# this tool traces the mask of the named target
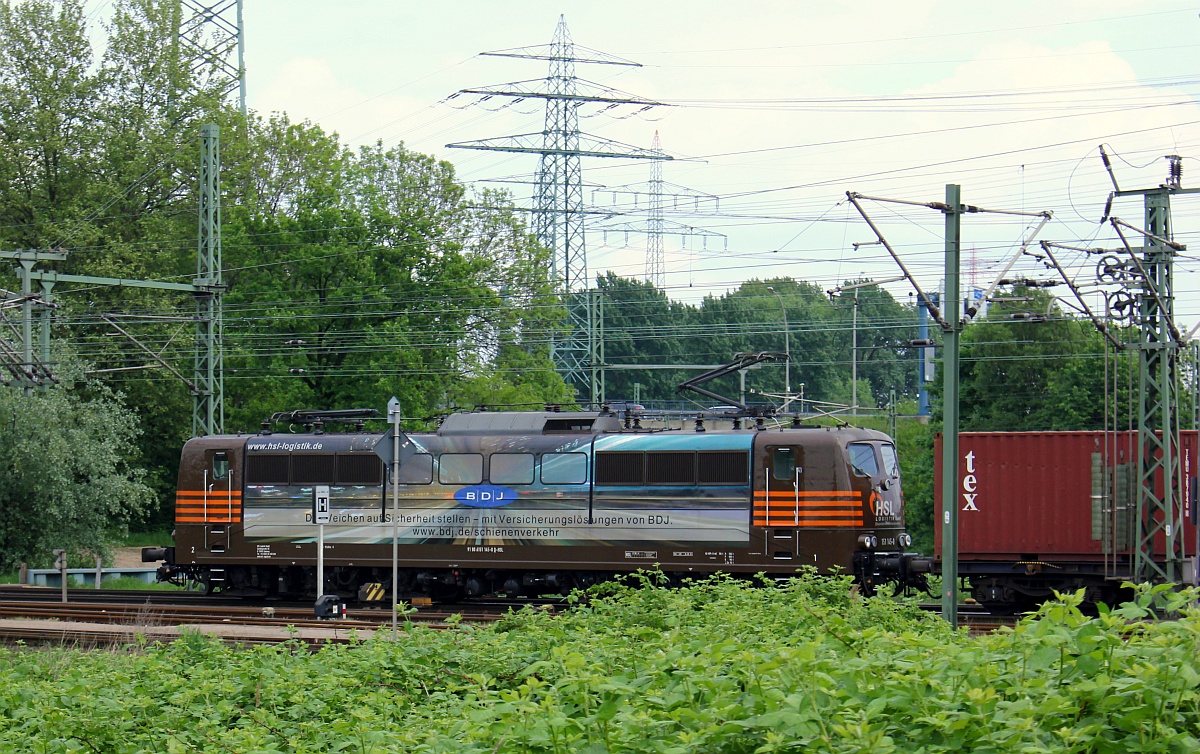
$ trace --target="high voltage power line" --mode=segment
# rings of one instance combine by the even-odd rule
[[[252,312],[265,310],[250,303],[244,304],[237,302],[236,296],[229,296],[227,312],[232,315],[228,320],[233,327],[239,327],[242,322],[242,316],[247,316]],[[782,216],[749,217],[743,214],[728,211],[715,215],[715,219],[728,220],[728,227],[735,227],[742,220],[760,220],[766,222],[794,222],[798,218]],[[368,310],[364,307],[371,306],[373,302],[365,302],[361,304],[364,308],[356,312],[343,314],[333,314],[317,312],[307,316],[312,319],[325,319],[346,318],[364,316],[384,316],[390,312],[386,309],[374,309]],[[728,101],[721,103],[715,100],[695,101],[687,102],[681,101],[671,104],[683,104],[699,106],[722,106],[726,104],[741,104],[749,106],[757,106],[749,100],[732,102]],[[765,260],[769,258],[768,254],[777,253],[781,250],[773,250],[765,249],[758,251],[748,251],[736,252],[731,256],[744,259],[751,259],[759,257]],[[309,231],[280,231],[276,233],[256,234],[255,238],[265,238],[272,235],[298,235],[308,232],[329,232],[329,229],[313,229]],[[264,263],[260,265],[249,265],[239,269],[246,270],[261,269],[293,263],[290,260],[276,262]],[[346,254],[356,254],[369,253],[375,249],[370,246],[357,249],[342,251],[330,254],[329,259]],[[964,99],[971,98],[983,98],[1002,97],[1007,95],[999,93],[981,93],[956,95]],[[260,243],[255,246],[262,249],[282,248],[291,245],[286,243],[274,244]],[[276,303],[272,306],[280,306],[289,305],[298,306],[302,305],[312,307],[302,298],[298,296],[291,304]],[[854,98],[846,98],[839,103],[830,102],[825,104],[852,107]],[[728,195],[733,198],[748,198],[756,192],[741,192]],[[296,318],[283,315],[276,318],[255,318],[262,320],[272,322]],[[746,206],[753,207],[766,207],[775,206],[767,202],[763,202]],[[818,106],[823,103],[815,101],[803,103],[799,103],[792,101],[789,105],[801,104]],[[435,301],[444,304],[447,298],[432,298],[423,301],[431,303]],[[807,148],[811,145],[798,145],[790,147],[784,147],[781,149],[790,149]],[[754,149],[746,152],[728,153],[728,156],[754,153]],[[619,206],[614,209],[622,212],[630,210],[629,206]],[[930,261],[928,265],[931,269],[935,266],[932,253],[930,253]],[[705,266],[705,270],[719,270],[723,268],[715,266]],[[745,270],[747,265],[741,265],[727,269]],[[542,330],[539,335],[550,336],[551,330]],[[830,219],[823,222],[846,222],[838,219]],[[849,144],[864,140],[847,140],[843,143]],[[909,172],[904,175],[910,178],[915,173]],[[253,336],[268,339],[269,335]],[[662,290],[667,290],[667,286],[657,286]],[[665,333],[657,337],[668,337]],[[1055,116],[1055,119],[1069,116]],[[936,165],[943,165],[949,163],[936,163]],[[1030,150],[1017,150],[1015,153]],[[328,306],[337,305],[331,302]],[[951,131],[961,129],[945,129]],[[1189,81],[1180,83],[1194,83]],[[795,263],[792,259],[788,263]],[[405,303],[412,303],[411,299]],[[252,338],[246,342],[253,342]],[[789,190],[787,189],[773,189],[777,190]],[[530,330],[530,335],[535,332]],[[1111,100],[1108,105],[1112,105]],[[852,180],[848,178],[842,180]],[[243,336],[249,338],[252,336]]]

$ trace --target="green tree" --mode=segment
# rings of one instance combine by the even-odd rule
[[[239,376],[229,394],[237,423],[248,428],[273,411],[291,407],[337,408],[382,406],[395,394],[409,416],[426,416],[447,406],[562,401],[569,396],[549,361],[549,333],[559,315],[546,275],[546,254],[529,235],[505,195],[492,193],[470,198],[449,164],[403,148],[374,146],[351,152],[316,126],[276,116],[267,121],[252,120],[247,153],[265,156],[246,168],[251,191],[245,202],[229,211],[224,253],[230,268],[226,334],[234,349],[226,362]]]
[[[694,364],[711,362],[707,357],[691,352],[697,341],[688,334],[695,326],[697,311],[694,307],[671,300],[651,283],[621,277],[610,272],[598,278],[597,287],[603,297],[604,333],[604,357],[608,364],[625,366],[636,364]],[[610,369],[606,375],[606,394],[611,399],[631,400],[638,396],[643,401],[677,401],[676,388],[680,382],[695,374],[694,370],[632,369]]]
[[[0,203],[0,239],[19,248],[44,248],[57,240],[73,218],[87,209],[83,199],[91,174],[88,163],[103,130],[93,117],[101,95],[100,81],[91,70],[93,58],[83,19],[83,2],[71,0],[58,3],[47,0],[0,0]]]
[[[52,549],[65,548],[75,557],[103,555],[126,534],[128,524],[152,504],[153,492],[142,482],[143,473],[129,462],[136,453],[134,443],[139,431],[134,413],[122,404],[121,398],[97,381],[83,379],[80,367],[68,361],[59,361],[60,385],[28,396],[15,388],[0,388],[0,498],[5,514],[0,523],[0,568],[11,568],[20,562],[48,564]]]
[[[746,281],[738,289],[723,297],[707,297],[702,304],[699,319],[706,329],[697,335],[699,344],[720,361],[727,361],[733,353],[741,351],[766,351],[791,354],[790,378],[793,394],[800,394],[802,383],[806,400],[832,400],[843,377],[839,373],[842,349],[838,336],[838,315],[823,291],[816,284],[785,278]],[[781,361],[766,365],[747,376],[747,384],[760,393],[783,395],[788,370]],[[738,390],[735,378],[727,378],[726,390]]]
[[[961,428],[965,431],[1032,431],[1102,429],[1105,425],[1105,339],[1088,319],[1063,315],[1046,293],[1016,288],[1011,298],[1023,299],[1020,310],[1016,303],[1004,302],[991,306],[987,319],[968,326],[962,335],[960,400]],[[1118,371],[1127,370],[1128,355],[1118,360]],[[1026,310],[1048,314],[1035,317],[1026,316]],[[1013,313],[1021,313],[1022,319],[1012,319]],[[1125,385],[1119,385],[1120,394],[1125,395]]]
[[[884,407],[893,389],[901,396],[915,396],[917,371],[915,353],[908,343],[916,337],[917,317],[914,307],[898,303],[888,291],[877,286],[867,286],[841,293],[834,305],[839,309],[846,358],[841,359],[840,372],[846,377],[836,394],[836,402],[850,403],[852,398],[849,379],[854,370],[850,355],[856,354],[858,381],[858,404],[867,408]],[[852,280],[847,284],[862,285],[866,280]]]

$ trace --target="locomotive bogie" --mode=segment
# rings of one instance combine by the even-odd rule
[[[393,478],[374,450],[381,436],[369,433],[199,438],[186,444],[181,464],[174,554],[162,574],[177,580],[192,579],[213,591],[258,596],[315,595],[318,530],[312,519],[314,491],[328,489],[331,520],[323,526],[325,591],[351,597],[395,592],[444,599],[502,594],[560,594],[623,573],[654,569],[677,579],[714,573],[791,575],[803,566],[854,573],[868,590],[881,581],[903,579],[906,586],[921,583],[921,561],[908,554],[894,446],[883,433],[850,428],[709,431],[705,432],[626,430],[606,414],[455,414],[435,433],[406,435],[410,449]],[[399,582],[391,585],[393,535],[397,542]]]

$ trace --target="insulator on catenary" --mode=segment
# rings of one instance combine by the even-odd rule
[[[1174,188],[1180,188],[1182,181],[1182,158],[1178,155],[1166,155],[1169,165],[1169,170],[1168,185]]]

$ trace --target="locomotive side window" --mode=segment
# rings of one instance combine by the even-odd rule
[[[490,456],[490,482],[496,484],[533,484],[535,461],[533,454],[497,453]]]
[[[772,458],[772,478],[779,480],[794,480],[796,476],[796,462],[794,450],[788,447],[778,447],[773,449]]]
[[[336,464],[337,482],[341,485],[352,485],[375,486],[380,484],[382,480],[382,462],[378,456],[362,454],[344,454],[336,456]]]
[[[226,452],[217,451],[213,454],[212,461],[212,478],[216,480],[222,480],[227,478],[229,474],[229,458]]]
[[[877,477],[880,473],[873,446],[865,443],[850,443],[848,447],[852,467],[855,473],[861,476]]]
[[[581,484],[587,482],[587,455],[582,453],[548,453],[541,456],[541,472],[542,482],[546,484]]]
[[[896,451],[894,446],[887,443],[880,445],[884,463],[884,470],[889,478],[894,478],[899,476],[899,469]]]
[[[250,485],[287,485],[289,481],[289,456],[285,454],[254,454],[247,456],[246,483]]]
[[[416,454],[400,465],[397,481],[400,484],[431,484],[433,477],[433,465],[432,454]]]
[[[636,451],[625,451],[623,452],[597,452],[596,457],[595,472],[597,485],[642,485],[645,480],[645,453]]]
[[[703,452],[698,455],[698,480],[700,485],[744,485],[748,483],[749,462],[749,454],[743,451],[724,451],[720,452]]]
[[[293,454],[292,459],[292,485],[319,484],[331,484],[335,482],[335,456],[327,454],[320,455],[314,454]]]
[[[478,484],[482,482],[483,476],[483,458],[482,454],[466,453],[446,453],[439,456],[439,482],[443,484]]]
[[[691,452],[647,452],[646,457],[646,478],[647,484],[656,485],[675,485],[694,486],[696,477],[696,454]]]

